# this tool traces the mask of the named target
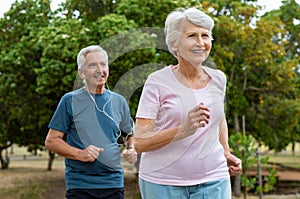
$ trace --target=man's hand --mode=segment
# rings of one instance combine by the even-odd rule
[[[242,161],[238,158],[230,153],[229,153],[225,155],[227,162],[227,167],[228,165],[230,175],[235,176],[241,173],[242,169]]]
[[[104,151],[104,149],[102,148],[97,147],[93,145],[89,145],[86,149],[82,150],[79,151],[78,155],[78,159],[83,162],[94,162],[98,157],[100,153]]]
[[[122,156],[123,154],[126,158],[126,159],[129,163],[134,164],[137,160],[137,151],[136,153],[135,149],[126,149],[122,151]]]

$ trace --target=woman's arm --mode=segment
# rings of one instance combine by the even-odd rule
[[[179,130],[179,127],[177,127],[170,129],[160,131],[156,132],[153,131],[154,121],[155,120],[141,118],[137,118],[136,120],[134,140],[135,148],[138,153],[155,150],[160,148],[179,139],[176,139],[176,135]]]
[[[202,103],[191,110],[188,115],[186,122],[182,125],[173,128],[157,131],[155,133],[154,128],[155,120],[151,119],[140,118],[136,118],[136,123],[134,131],[134,142],[136,150],[139,153],[147,151],[157,150],[158,149],[165,146],[170,143],[180,140],[193,134],[196,132],[197,128],[204,127],[209,121],[210,116],[208,108]]]
[[[241,173],[242,169],[242,164],[241,160],[232,154],[230,152],[230,148],[228,142],[228,130],[227,123],[225,115],[224,117],[220,123],[219,127],[220,131],[219,139],[224,149],[224,154],[227,161],[227,166],[228,164],[230,174],[233,175],[233,176],[238,174]]]

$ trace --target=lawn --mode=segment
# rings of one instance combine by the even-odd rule
[[[63,158],[57,156],[53,165],[53,172],[46,171],[48,154],[44,152],[39,152],[39,154],[35,156],[28,152],[24,149],[15,147],[12,155],[10,150],[9,153],[11,161],[8,170],[0,170],[0,199],[57,199],[64,198],[65,187],[64,182],[64,167]],[[137,182],[136,169],[127,163],[123,163],[125,170],[125,199],[141,199]],[[295,168],[300,168],[300,150],[298,150],[295,156],[285,152],[276,154],[272,153],[268,153],[271,162],[283,164],[286,166],[291,166]],[[300,199],[300,193],[297,195],[277,195],[275,196],[265,195],[263,199]],[[258,199],[258,197],[249,195],[247,199]],[[244,197],[241,196],[240,199]]]

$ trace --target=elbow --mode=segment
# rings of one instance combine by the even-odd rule
[[[44,143],[45,148],[48,150],[50,150],[51,146],[51,143],[47,138]]]
[[[55,142],[55,140],[52,140],[54,139],[47,136],[47,138],[45,140],[44,144],[46,149],[50,151],[53,151]]]
[[[141,149],[136,147],[136,144],[135,147],[135,151],[139,154],[143,152]]]
[[[141,143],[141,139],[134,137],[134,146],[137,153],[140,153],[144,152],[143,147]]]

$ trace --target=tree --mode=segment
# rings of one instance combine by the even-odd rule
[[[242,185],[244,188],[244,198],[246,199],[248,190],[253,189],[257,192],[268,192],[272,190],[277,180],[276,181],[277,174],[277,170],[272,168],[268,170],[268,174],[265,179],[265,182],[255,187],[256,182],[259,181],[257,178],[259,179],[263,176],[249,177],[247,173],[248,170],[255,165],[259,166],[261,164],[266,164],[269,158],[268,156],[262,157],[264,158],[259,158],[259,154],[256,154],[258,147],[258,145],[252,135],[242,135],[241,133],[237,133],[230,136],[229,140],[229,144],[233,153],[237,155],[241,159],[243,164],[242,173]],[[258,174],[259,176],[259,171]]]
[[[110,61],[110,74],[109,87],[127,96],[133,116],[135,114],[142,85],[148,74],[159,68],[177,61],[168,52],[164,41],[162,28],[168,12],[178,7],[197,6],[215,19],[214,42],[209,63],[213,63],[228,75],[227,115],[230,133],[240,132],[241,117],[245,114],[247,122],[247,131],[254,136],[256,140],[278,150],[283,149],[286,145],[299,139],[299,34],[299,25],[295,24],[295,20],[299,20],[299,5],[292,1],[285,1],[280,10],[269,13],[260,18],[256,15],[258,8],[252,1],[228,0],[192,1],[149,1],[133,0],[111,1],[88,1],[68,0],[55,12],[51,13],[49,1],[41,0],[37,1],[27,0],[14,3],[11,10],[6,13],[0,20],[0,43],[1,47],[0,74],[1,112],[0,131],[0,142],[5,146],[8,141],[28,146],[33,150],[43,147],[43,141],[48,130],[47,126],[53,112],[60,98],[66,91],[74,89],[81,83],[76,74],[76,55],[80,49],[90,44],[101,44],[109,51]],[[289,9],[294,10],[293,14],[288,16],[286,14]]]
[[[31,32],[48,24],[51,17],[50,5],[49,1],[40,1],[26,0],[28,1],[17,2],[13,4],[11,9],[0,20],[1,33],[0,34],[0,44],[1,48],[0,53],[1,57],[0,64],[0,69],[1,73],[0,80],[1,84],[0,89],[1,96],[0,103],[3,107],[1,111],[1,119],[0,123],[1,129],[0,135],[1,139],[1,149],[10,146],[6,143],[16,143],[20,145],[28,146],[34,150],[41,147],[41,137],[43,130],[43,126],[39,126],[38,119],[40,115],[39,110],[42,110],[38,103],[33,103],[41,100],[41,97],[35,92],[36,78],[33,68],[39,65],[39,58],[40,52],[33,50],[27,41],[30,36]]]
[[[289,106],[298,104],[295,98],[290,98],[290,93],[293,93],[297,89],[295,83],[296,74],[294,68],[298,65],[294,60],[286,60],[286,52],[283,44],[287,43],[286,38],[282,37],[285,33],[284,23],[278,18],[270,20],[266,18],[257,18],[256,13],[258,8],[254,7],[254,5],[235,1],[231,3],[224,1],[211,1],[213,4],[204,4],[204,8],[212,10],[212,13],[217,17],[214,35],[215,39],[212,52],[212,57],[217,66],[223,70],[228,76],[228,86],[227,105],[228,121],[231,132],[239,132],[242,115],[246,115],[247,125],[247,130],[259,141],[273,148],[281,149],[286,147],[291,141],[291,139],[286,139],[287,131],[290,135],[296,123],[294,118],[289,117],[286,121],[285,131],[281,131],[282,128],[275,128],[271,123],[280,124],[281,118],[286,114],[282,109],[278,109],[280,105],[279,99],[289,99]],[[276,141],[270,137],[270,132],[275,132],[278,140],[285,139],[286,143],[281,142],[281,145],[276,144]],[[275,112],[265,106],[261,109],[261,103],[268,106],[277,107],[278,113]],[[262,118],[269,118],[269,116],[274,116],[272,121],[267,119],[265,125],[263,126]],[[297,114],[298,107],[293,106]],[[274,117],[279,114],[283,116],[281,117]],[[252,22],[256,17],[256,23]]]
[[[286,53],[282,44],[286,41],[280,36],[284,35],[285,30],[284,25],[278,17],[271,20],[264,18],[259,18],[256,13],[259,8],[253,4],[246,1],[217,1],[203,2],[203,8],[210,11],[215,17],[216,26],[214,30],[214,41],[212,53],[212,59],[220,69],[224,71],[228,76],[227,93],[227,115],[230,133],[234,134],[241,131],[242,116],[246,116],[246,131],[253,135],[259,142],[277,150],[284,148],[292,141],[290,137],[295,126],[297,117],[292,118],[292,115],[299,115],[298,108],[294,109],[297,103],[293,98],[289,98],[289,94],[296,91],[295,82],[296,75],[292,68],[298,64],[285,59]],[[287,118],[282,119],[286,113],[283,108],[283,103],[278,100],[286,98],[285,105],[289,104],[289,110],[295,109]],[[239,191],[234,191],[237,196]],[[234,187],[240,187],[236,183]],[[285,128],[281,125],[285,123]]]

